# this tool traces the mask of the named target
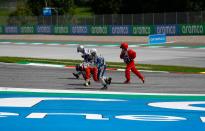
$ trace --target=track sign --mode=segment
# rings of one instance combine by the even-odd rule
[[[148,40],[149,44],[165,44],[166,42],[166,35],[164,34],[157,34],[153,35],[149,35],[148,39],[150,40]]]
[[[43,9],[43,16],[51,16],[52,15],[52,11],[50,7],[46,7],[44,8]]]

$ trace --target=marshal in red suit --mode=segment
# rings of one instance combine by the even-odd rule
[[[122,58],[125,64],[126,62],[126,67],[125,74],[126,80],[124,82],[125,84],[130,83],[130,70],[140,78],[143,83],[145,82],[144,76],[136,69],[135,65],[134,60],[136,57],[136,52],[132,49],[128,49],[128,43],[124,42],[122,43],[121,43],[120,47],[122,50],[120,56],[121,60]]]

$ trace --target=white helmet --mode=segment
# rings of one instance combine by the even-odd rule
[[[90,54],[94,56],[97,55],[97,49],[93,48],[92,48],[90,52],[92,53]]]
[[[84,46],[83,45],[79,45],[77,48],[77,52],[79,52],[83,53],[84,49]]]

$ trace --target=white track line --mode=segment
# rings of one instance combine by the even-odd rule
[[[37,66],[44,67],[57,67],[61,68],[66,67],[64,65],[60,65],[52,64],[47,64],[33,63],[29,63],[27,64],[22,64],[25,65]]]
[[[14,42],[12,42],[0,42],[0,44],[10,44]]]
[[[6,91],[23,92],[29,92],[50,93],[69,93],[86,94],[108,94],[125,95],[146,95],[150,96],[148,95],[164,96],[205,96],[205,94],[178,94],[162,93],[140,93],[124,92],[116,92],[100,91],[101,90],[97,91],[87,91],[71,90],[63,90],[47,89],[33,89],[23,88],[7,87],[0,87],[0,91]]]

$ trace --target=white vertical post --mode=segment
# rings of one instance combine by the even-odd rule
[[[203,24],[203,12],[201,10],[201,24]]]
[[[112,20],[112,26],[113,24],[113,14],[111,14],[112,18],[111,16]]]
[[[121,14],[121,23],[123,26],[123,14]]]
[[[176,24],[178,24],[178,13],[177,12],[175,13],[176,17]]]
[[[133,13],[131,17],[132,22],[132,26],[134,24],[133,21]]]
[[[166,23],[166,12],[164,12],[164,26]]]
[[[104,24],[104,13],[103,15],[103,26]]]
[[[153,17],[153,26],[155,23],[155,15],[154,17],[155,13],[152,13]]]
[[[95,14],[93,18],[94,22],[93,24],[95,25]]]
[[[187,12],[186,16],[187,14],[187,24],[189,24],[189,12]]]

